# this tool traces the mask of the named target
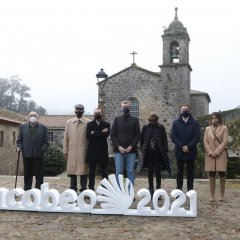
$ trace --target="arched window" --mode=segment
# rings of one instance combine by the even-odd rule
[[[179,46],[178,42],[174,41],[173,42],[172,41],[170,45],[171,59],[171,63],[178,63],[179,61]]]
[[[128,99],[131,103],[131,112],[130,112],[132,116],[139,118],[139,103],[137,99],[133,97],[131,97]]]

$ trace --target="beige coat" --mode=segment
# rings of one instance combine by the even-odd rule
[[[221,145],[215,137],[213,132],[212,129],[214,130],[215,129],[211,126],[210,126],[205,129],[204,138],[203,143],[204,141],[204,146],[206,151],[205,160],[205,171],[224,171],[225,173],[227,166],[227,161],[228,161],[225,149],[226,149],[227,144],[228,140],[228,128],[225,126],[221,125],[216,128],[215,134],[221,143]],[[208,156],[212,153],[216,153],[217,157],[215,159]]]
[[[65,130],[63,148],[63,152],[68,155],[67,160],[67,174],[80,175],[87,175],[88,173],[88,166],[85,162],[87,148],[88,144],[88,140],[86,138],[86,130],[87,124],[90,120],[86,118],[84,116],[80,118],[81,122],[78,126],[78,120],[76,117],[67,121]]]

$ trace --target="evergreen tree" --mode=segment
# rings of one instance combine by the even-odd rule
[[[32,111],[35,111],[42,115],[46,115],[46,109],[41,106],[37,106],[37,104],[32,100],[28,100],[31,96],[29,92],[30,88],[26,85],[21,83],[22,80],[17,76],[13,76],[9,78],[11,79],[6,79],[0,78],[0,107],[8,109],[8,110],[23,114],[27,114]]]

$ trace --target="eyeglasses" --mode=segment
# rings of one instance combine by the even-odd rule
[[[37,115],[29,115],[29,117],[37,117]]]

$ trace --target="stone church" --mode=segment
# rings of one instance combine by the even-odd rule
[[[189,62],[189,46],[190,38],[188,33],[182,22],[178,20],[177,9],[175,7],[175,18],[170,24],[168,28],[164,30],[162,37],[163,43],[163,60],[160,66],[160,72],[153,72],[136,65],[135,63],[121,71],[109,77],[106,74],[104,79],[98,83],[98,96],[99,104],[104,110],[106,121],[113,122],[114,117],[120,114],[120,102],[124,100],[130,100],[132,104],[131,114],[139,118],[141,126],[146,123],[150,113],[156,113],[159,117],[159,122],[164,124],[168,133],[173,120],[178,117],[181,104],[190,104],[192,107],[192,116],[197,117],[203,115],[208,114],[210,99],[208,93],[197,91],[190,88],[191,73],[192,69]],[[104,76],[103,69],[97,76]]]

